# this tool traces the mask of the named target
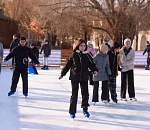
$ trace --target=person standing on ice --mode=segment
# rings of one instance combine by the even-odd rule
[[[48,59],[51,54],[51,45],[50,45],[48,40],[45,40],[45,42],[42,47],[40,53],[41,55],[43,51],[44,55],[43,53],[43,58],[44,66],[40,69],[46,70],[50,69],[48,67]]]
[[[90,57],[94,57],[96,55],[96,51],[93,47],[92,41],[87,41],[87,49],[88,53],[92,56]],[[93,82],[93,73],[89,68],[89,84],[91,85],[95,84]]]
[[[8,94],[8,96],[9,96],[13,95],[16,91],[17,85],[19,80],[20,74],[21,74],[23,85],[23,94],[26,98],[28,95],[28,70],[27,72],[28,64],[28,57],[29,57],[37,64],[39,64],[39,62],[29,47],[26,46],[26,39],[25,37],[21,37],[19,46],[18,46],[11,51],[6,57],[4,60],[4,62],[7,61],[13,57],[14,57],[15,61],[14,65],[14,69],[12,79],[11,90]]]
[[[131,40],[128,38],[127,37],[124,41],[124,46],[120,49],[119,53],[120,51],[120,65],[122,69],[121,74],[121,94],[120,92],[121,100],[123,101],[127,101],[126,95],[127,85],[128,87],[128,92],[130,100],[134,101],[138,100],[135,97],[134,79],[134,66],[135,52],[131,47]]]
[[[82,97],[82,101],[81,108],[83,108],[83,112],[86,117],[89,117],[90,115],[88,111],[88,107],[90,106],[88,102],[89,100],[88,82],[88,68],[95,74],[93,75],[97,75],[98,71],[94,62],[93,61],[92,57],[90,55],[86,50],[87,50],[87,45],[85,40],[81,39],[79,39],[74,48],[73,52],[69,58],[68,59],[64,67],[62,68],[61,75],[59,78],[60,79],[62,79],[66,74],[69,70],[70,68],[70,75],[69,79],[71,80],[72,90],[72,94],[70,100],[70,106],[69,111],[71,118],[75,118],[77,104],[78,94],[79,85],[80,83]]]
[[[108,83],[108,87],[110,92],[112,101],[115,103],[117,103],[118,100],[117,99],[116,84],[116,77],[118,76],[118,72],[120,69],[119,64],[118,66],[119,62],[119,54],[120,56],[119,52],[120,48],[120,44],[118,42],[114,42],[113,46],[112,47],[108,52],[109,58],[110,69],[112,74],[111,73],[111,78]]]
[[[0,74],[1,72],[1,66],[2,64],[4,51],[3,50],[3,45],[0,41]]]
[[[110,101],[109,96],[108,82],[110,75],[111,77],[111,72],[109,62],[109,57],[107,53],[108,51],[108,46],[104,44],[101,44],[100,47],[99,51],[95,57],[93,59],[94,63],[95,61],[96,66],[98,69],[98,75],[97,75],[93,77],[94,85],[93,92],[92,103],[93,101],[95,106],[96,102],[99,102],[99,81],[102,81],[102,89],[101,98],[102,102],[107,103]]]

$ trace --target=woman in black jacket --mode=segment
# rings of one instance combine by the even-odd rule
[[[86,43],[84,40],[80,39],[76,44],[74,50],[72,54],[67,61],[61,72],[61,76],[59,78],[60,80],[63,76],[67,75],[66,74],[69,70],[70,68],[70,75],[69,79],[71,80],[72,88],[72,95],[70,101],[70,106],[69,111],[71,118],[75,118],[76,109],[77,105],[78,93],[79,85],[80,83],[82,98],[82,103],[81,107],[83,108],[83,112],[86,117],[88,117],[90,116],[88,112],[88,108],[89,104],[88,102],[89,98],[88,85],[88,68],[93,71],[96,76],[97,74],[97,69],[95,63],[94,63],[92,58],[88,52],[86,51],[87,47]]]

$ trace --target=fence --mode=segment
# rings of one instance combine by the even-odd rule
[[[60,66],[61,64],[61,50],[51,50],[51,54],[49,58],[48,59],[48,64],[51,66],[57,66],[55,65]],[[8,60],[7,62],[3,62],[2,65],[5,66],[10,66],[12,61],[12,59]],[[9,49],[4,49],[4,58],[8,55],[9,51]],[[43,64],[43,55],[39,55],[39,60],[40,64]]]
[[[57,66],[64,65],[66,61],[66,60],[70,55],[72,52],[73,51],[68,49],[64,49],[62,50],[52,50],[51,53],[50,58],[49,56],[48,62],[49,66]],[[146,53],[143,57],[143,51],[136,51],[135,54],[135,58],[134,65],[137,66],[145,66],[146,64],[147,59],[147,55]],[[11,58],[9,61],[5,62],[2,63],[3,66],[10,66],[11,64]],[[4,58],[5,58],[7,54],[8,56],[9,50],[9,49],[4,49]],[[43,64],[43,56],[41,55],[40,54],[39,59],[40,63]]]

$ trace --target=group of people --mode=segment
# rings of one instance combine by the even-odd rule
[[[128,88],[128,92],[130,100],[136,101],[135,95],[134,80],[134,65],[135,51],[131,47],[131,40],[127,38],[124,41],[124,45],[121,49],[120,43],[114,42],[113,46],[110,46],[107,39],[104,39],[104,43],[100,45],[98,53],[92,46],[92,42],[88,40],[87,44],[85,40],[81,39],[76,41],[73,48],[73,52],[62,69],[59,79],[63,78],[70,69],[70,75],[69,79],[71,80],[72,94],[70,100],[70,104],[69,111],[71,118],[75,118],[75,116],[77,109],[77,105],[79,85],[81,89],[82,99],[81,107],[83,108],[83,112],[86,117],[89,117],[90,115],[88,111],[89,103],[89,98],[88,81],[90,78],[90,85],[93,85],[93,92],[92,101],[95,105],[99,100],[99,82],[102,81],[102,87],[101,98],[102,102],[106,103],[110,102],[110,97],[114,103],[118,102],[116,90],[116,78],[118,74],[118,71],[121,71],[121,89],[120,96],[122,101],[127,101],[126,94],[127,86]],[[29,63],[28,58],[32,59],[30,63],[34,66],[39,63],[38,58],[40,54],[44,51],[44,65],[42,69],[48,69],[48,58],[51,53],[51,48],[49,44],[48,40],[46,40],[40,51],[36,48],[35,44],[30,44],[30,48],[26,46],[27,42],[25,37],[21,37],[18,41],[15,35],[14,39],[11,45],[12,47],[10,53],[5,57],[4,62],[9,60],[9,59],[13,58],[13,67],[14,71],[13,72],[11,88],[7,96],[10,96],[16,92],[16,90],[20,75],[21,75],[23,83],[23,94],[26,98],[28,95],[28,71],[27,71]],[[0,65],[1,65],[3,57],[1,54],[3,54],[3,47],[0,42]],[[37,71],[36,72],[38,75]]]
[[[79,86],[80,84],[82,99],[81,108],[83,108],[83,112],[86,117],[89,117],[90,115],[88,111],[89,103],[88,104],[89,100],[88,81],[90,76],[90,83],[92,86],[93,84],[93,93],[92,102],[94,102],[94,106],[98,101],[99,103],[99,81],[103,82],[102,83],[102,87],[101,99],[104,103],[108,103],[110,100],[109,93],[110,91],[112,101],[116,103],[117,103],[116,82],[116,77],[118,74],[119,69],[121,72],[121,90],[120,94],[122,102],[123,101],[127,101],[126,95],[127,85],[128,87],[128,91],[130,100],[135,101],[136,101],[135,95],[134,82],[134,72],[133,74],[134,64],[135,53],[134,51],[131,47],[131,40],[127,38],[127,39],[124,40],[124,45],[121,49],[120,43],[115,42],[112,47],[107,43],[109,42],[104,39],[104,43],[100,45],[98,53],[95,52],[91,46],[92,45],[89,41],[87,46],[86,40],[80,39],[74,43],[73,52],[71,55],[68,59],[65,65],[62,69],[59,79],[62,79],[70,69],[70,75],[69,79],[71,80],[72,94],[70,100],[70,104],[69,111],[71,118],[75,118],[76,111],[77,107],[78,92]],[[91,81],[92,79],[93,81],[92,83]]]

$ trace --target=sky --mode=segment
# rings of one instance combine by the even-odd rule
[[[81,94],[80,89],[78,100],[77,111],[75,120],[71,119],[68,111],[69,107],[69,103],[71,94],[71,87],[69,79],[69,72],[62,80],[57,80],[60,74],[61,68],[57,67],[57,68],[53,67],[48,70],[42,70],[38,67],[38,75],[29,74],[29,95],[26,99],[22,93],[22,81],[20,77],[16,93],[12,96],[8,97],[7,94],[10,90],[12,73],[13,71],[8,68],[10,67],[2,67],[2,72],[0,76],[0,130],[111,130],[150,130],[150,93],[150,71],[142,69],[135,68],[135,90],[136,94],[137,102],[130,101],[124,102],[120,100],[120,72],[117,78],[117,84],[118,104],[114,104],[111,100],[109,104],[105,104],[100,101],[94,106],[92,102],[91,102],[93,87],[89,85],[89,91],[90,95],[89,102],[90,105],[89,110],[90,115],[91,115],[89,119],[85,117],[82,112],[81,105]],[[101,88],[98,93],[101,94]],[[128,99],[128,93],[127,96]]]

